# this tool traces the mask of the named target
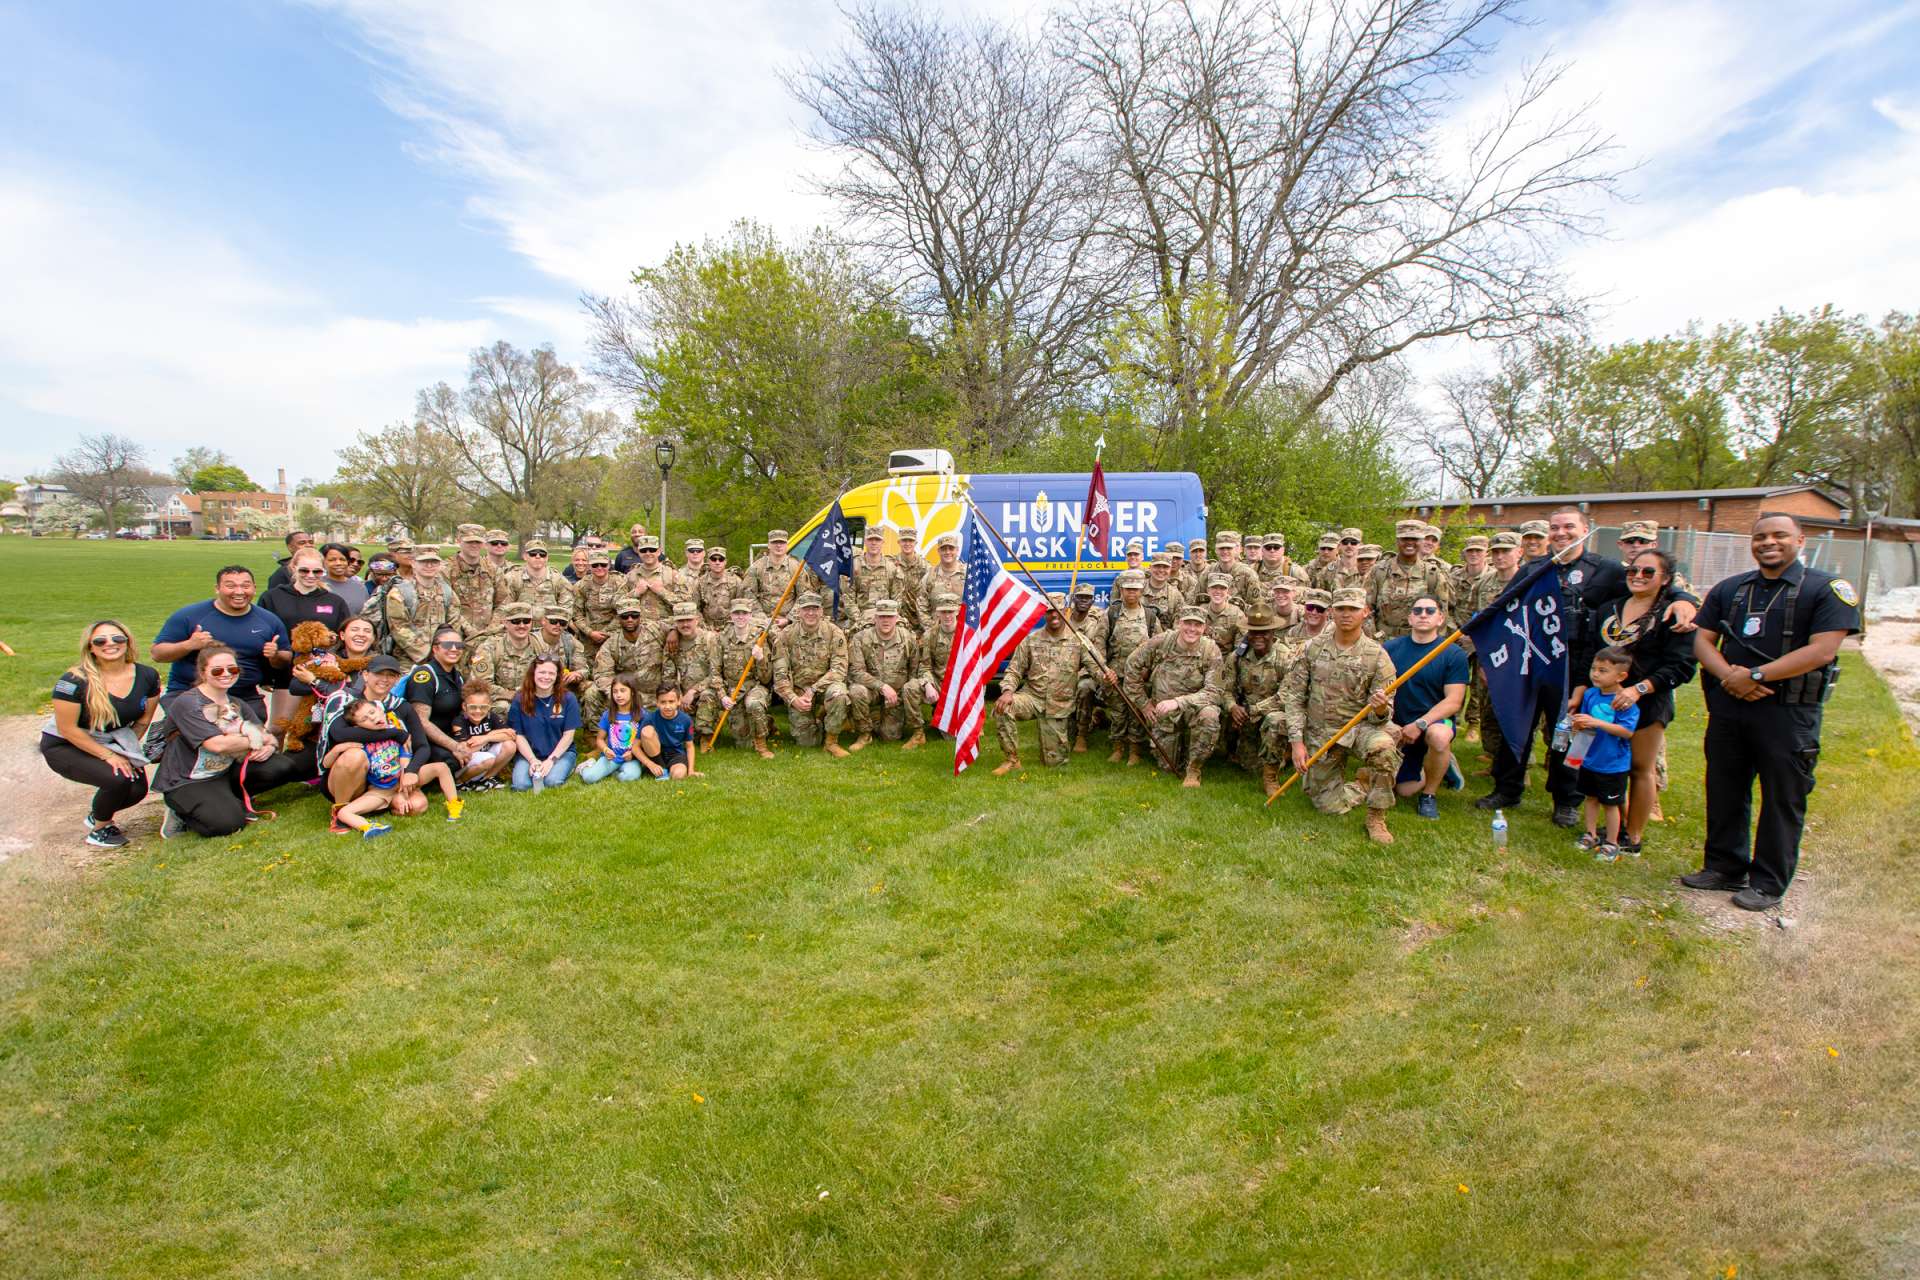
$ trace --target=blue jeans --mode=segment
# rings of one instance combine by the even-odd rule
[[[573,770],[576,756],[570,750],[556,758],[544,780],[544,786],[550,788],[563,784]],[[530,791],[534,785],[528,762],[521,756],[514,763],[511,779],[511,788],[516,791]]]
[[[598,755],[579,768],[578,775],[583,784],[594,784],[616,773],[620,781],[629,782],[638,780],[643,772],[642,766],[636,760],[617,761],[604,755]]]

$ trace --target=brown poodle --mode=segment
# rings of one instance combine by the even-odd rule
[[[291,753],[301,751],[312,728],[311,717],[320,695],[333,692],[351,673],[366,667],[369,657],[339,658],[333,653],[339,638],[332,629],[317,621],[305,621],[295,625],[292,631],[291,644],[294,668],[306,667],[311,672],[310,692],[299,699],[288,720],[274,723],[273,730],[282,735],[283,750]]]

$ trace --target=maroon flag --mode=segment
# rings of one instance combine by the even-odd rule
[[[1083,510],[1083,531],[1085,540],[1094,550],[1098,559],[1108,559],[1112,519],[1101,465],[1097,459],[1091,475],[1088,494]]]

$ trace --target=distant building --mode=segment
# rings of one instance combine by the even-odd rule
[[[225,537],[233,533],[247,533],[252,532],[245,513],[251,511],[286,517],[291,516],[291,500],[288,495],[267,491],[237,492],[210,491],[189,496],[197,510],[190,515],[192,533]]]
[[[1420,517],[1442,523],[1461,520],[1493,527],[1516,527],[1522,522],[1545,518],[1555,509],[1572,505],[1586,513],[1593,525],[1617,526],[1627,520],[1652,520],[1667,529],[1746,533],[1761,510],[1787,512],[1822,528],[1850,528],[1844,497],[1818,485],[1610,493],[1536,494],[1495,496],[1449,504],[1431,502],[1412,508]]]

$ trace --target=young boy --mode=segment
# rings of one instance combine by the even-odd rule
[[[388,809],[404,815],[425,812],[426,802],[416,784],[435,781],[441,788],[447,804],[447,822],[457,822],[463,805],[457,794],[452,774],[444,763],[434,762],[422,767],[409,783],[410,732],[398,718],[374,702],[363,698],[352,701],[340,715],[344,723],[335,725],[326,764],[331,767],[339,753],[358,749],[367,755],[367,791],[333,812],[336,825],[360,832],[364,839],[386,835],[391,827],[371,822],[366,815]]]
[[[1597,860],[1612,862],[1620,856],[1618,844],[1631,764],[1630,740],[1639,722],[1638,706],[1617,710],[1611,704],[1630,674],[1631,658],[1623,649],[1607,648],[1595,655],[1590,668],[1590,684],[1582,696],[1581,710],[1569,719],[1573,732],[1592,736],[1578,765],[1578,784],[1585,799],[1585,833],[1580,846],[1593,849]],[[1605,816],[1604,836],[1599,831],[1602,810]]]
[[[659,690],[655,707],[647,711],[640,722],[639,756],[641,767],[659,781],[705,776],[694,767],[698,748],[692,740],[692,718],[680,709],[679,691],[669,685]]]
[[[475,680],[466,683],[462,692],[462,715],[453,725],[450,737],[474,750],[455,781],[473,791],[488,791],[502,786],[502,775],[510,771],[515,755],[516,733],[506,725],[505,716],[492,712],[493,692],[485,681]]]

